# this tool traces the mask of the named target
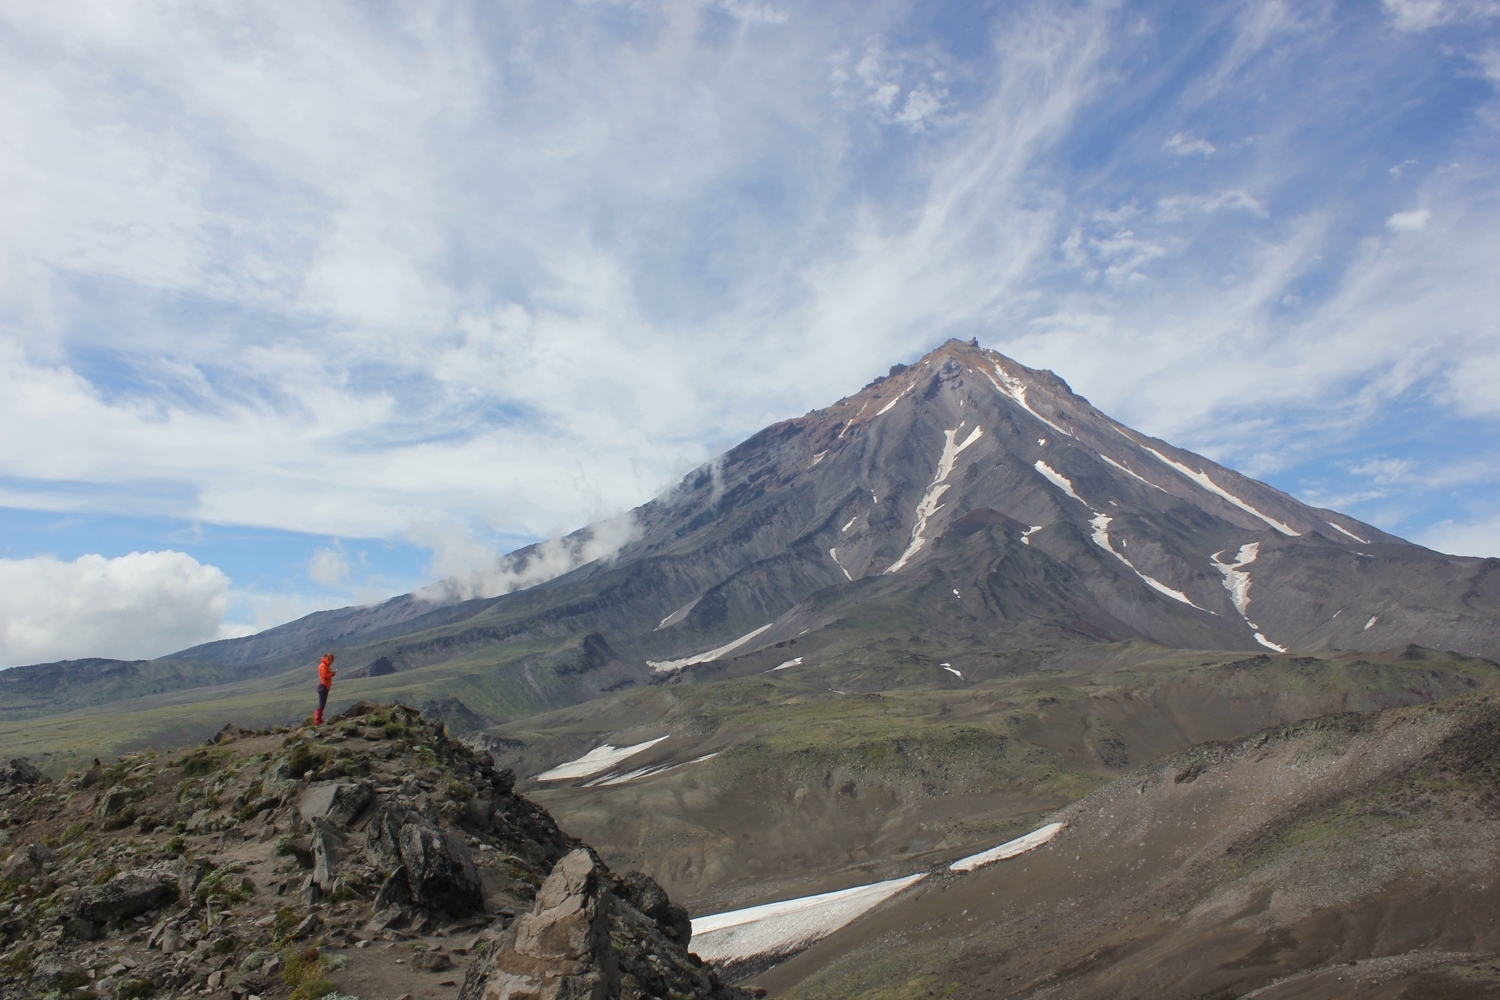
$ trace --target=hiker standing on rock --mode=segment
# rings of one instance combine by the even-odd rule
[[[331,668],[335,658],[333,653],[326,653],[322,657],[318,666],[319,682],[317,687],[318,701],[318,706],[314,714],[314,726],[321,726],[328,697],[336,671]]]

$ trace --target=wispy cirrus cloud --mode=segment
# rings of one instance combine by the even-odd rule
[[[1415,477],[1369,487],[1362,461],[1413,461],[1418,447],[1383,415],[1420,409],[1433,441],[1495,418],[1500,342],[1489,308],[1498,224],[1494,85],[1483,66],[1498,42],[1486,4],[1407,0],[1372,9],[1243,2],[1184,10],[1153,4],[814,5],[669,0],[624,4],[487,4],[11,7],[0,15],[0,84],[8,91],[0,157],[0,495],[11,505],[157,514],[305,534],[295,573],[354,591],[373,578],[327,538],[426,539],[433,576],[459,566],[484,589],[504,539],[550,538],[626,509],[758,427],[831,400],[950,335],[971,336],[1057,372],[1118,417],[1309,494],[1401,497],[1402,507],[1354,509],[1395,531],[1489,515],[1453,505]],[[443,538],[473,538],[479,562],[459,560]]]

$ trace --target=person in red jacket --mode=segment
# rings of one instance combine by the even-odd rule
[[[317,687],[318,701],[318,706],[314,714],[314,725],[319,727],[322,723],[327,700],[336,671],[331,668],[335,658],[333,653],[325,653],[318,664],[319,683]]]

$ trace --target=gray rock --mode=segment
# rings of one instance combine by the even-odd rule
[[[106,923],[126,919],[144,913],[158,905],[175,900],[177,896],[177,880],[164,873],[155,871],[127,871],[119,874],[101,886],[87,886],[80,890],[71,908],[78,917],[98,923]]]
[[[55,851],[41,844],[31,844],[21,848],[12,854],[0,868],[0,877],[9,880],[26,880],[44,873],[55,857]]]
[[[400,843],[399,839],[401,826],[405,820],[405,811],[391,807],[381,807],[368,826],[366,834],[366,851],[372,862],[381,869],[391,871],[401,865]]]
[[[400,828],[399,843],[401,861],[405,866],[413,903],[442,911],[453,917],[466,916],[483,910],[482,885],[461,834],[441,831],[419,818],[410,816]]]
[[[0,785],[28,786],[49,783],[53,780],[33,765],[21,758],[13,758],[8,765],[0,766]]]
[[[398,865],[396,869],[383,883],[374,901],[373,908],[376,912],[388,909],[408,905],[411,901],[411,896],[406,867]]]
[[[347,828],[360,815],[373,799],[373,792],[367,784],[359,782],[322,781],[311,783],[301,797],[298,806],[302,819],[306,821],[325,819],[338,826]]]
[[[127,789],[115,788],[108,791],[101,793],[98,799],[97,814],[104,819],[121,813],[132,800],[132,795]]]
[[[430,972],[438,972],[448,970],[452,965],[451,958],[446,954],[441,952],[423,951],[414,955],[410,962],[411,967]]]
[[[336,877],[335,869],[342,857],[343,840],[332,826],[323,819],[313,820],[313,829],[310,837],[313,853],[313,870],[311,878],[324,892],[331,891]]]
[[[639,912],[653,921],[661,933],[687,949],[691,939],[691,918],[685,908],[672,902],[664,890],[650,877],[638,871],[630,871],[620,880],[616,891]]]

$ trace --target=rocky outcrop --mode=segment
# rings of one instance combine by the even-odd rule
[[[689,932],[677,925],[686,921],[686,913],[671,903],[656,883],[638,872],[618,879],[586,848],[572,851],[557,863],[537,894],[532,910],[522,915],[488,953],[470,967],[458,1000],[640,1000],[647,997],[689,997],[739,1000],[752,994],[721,984],[715,975],[684,947]],[[659,914],[661,922],[641,911],[634,903],[641,902]]]
[[[66,926],[73,936],[87,940],[98,936],[101,929],[119,925],[123,921],[145,913],[160,905],[177,900],[179,879],[175,874],[162,870],[143,869],[118,873],[102,885],[88,886],[80,890],[68,910],[70,911]]]
[[[399,846],[412,901],[418,905],[432,908],[454,917],[462,917],[481,911],[484,905],[482,890],[472,859],[460,836],[445,834],[420,818],[409,817],[399,830]]]
[[[14,852],[0,867],[0,878],[9,881],[23,881],[43,874],[56,855],[55,851],[45,845],[37,844],[30,844]]]
[[[0,766],[0,786],[22,787],[50,783],[52,779],[26,760],[19,758],[14,758],[6,765]]]

